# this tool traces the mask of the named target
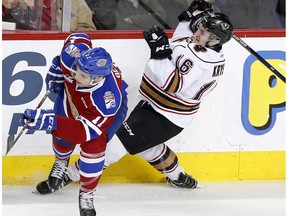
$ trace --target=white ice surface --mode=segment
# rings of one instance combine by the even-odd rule
[[[285,216],[285,181],[247,181],[225,182],[201,182],[202,188],[192,190],[171,188],[165,184],[99,184],[94,202],[95,207],[97,212],[97,216]],[[2,186],[2,216],[79,216],[78,205],[78,184],[72,184],[61,190],[52,194],[45,196],[33,193],[35,186]]]

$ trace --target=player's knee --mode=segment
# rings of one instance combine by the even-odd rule
[[[164,144],[160,144],[158,145],[153,147],[149,149],[142,152],[138,153],[139,156],[143,158],[149,162],[154,160],[158,158],[162,158],[165,154],[167,150],[167,148],[170,149]]]
[[[69,178],[73,181],[79,181],[80,179],[79,167],[78,162],[80,160],[77,160],[77,161],[73,163],[73,164],[69,166],[66,172]]]

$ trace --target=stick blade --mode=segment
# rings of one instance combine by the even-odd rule
[[[15,143],[14,134],[10,134],[7,139],[7,148],[5,156],[6,155],[7,155],[14,145]]]

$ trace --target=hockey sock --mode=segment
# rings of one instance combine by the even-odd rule
[[[142,152],[138,155],[144,158],[156,169],[167,177],[172,180],[177,180],[179,176],[179,175],[182,171],[184,174],[184,169],[179,165],[177,156],[175,154],[169,147],[164,144],[161,144]]]

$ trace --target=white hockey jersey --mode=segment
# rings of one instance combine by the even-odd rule
[[[184,128],[190,124],[194,116],[197,112],[204,97],[216,87],[218,80],[223,73],[225,60],[222,50],[218,52],[208,48],[193,44],[189,39],[193,34],[189,27],[189,22],[181,22],[177,27],[171,40],[170,46],[173,51],[172,58],[171,60],[167,59],[159,60],[151,59],[147,61],[139,90],[140,98],[148,101],[154,109],[178,126]]]

